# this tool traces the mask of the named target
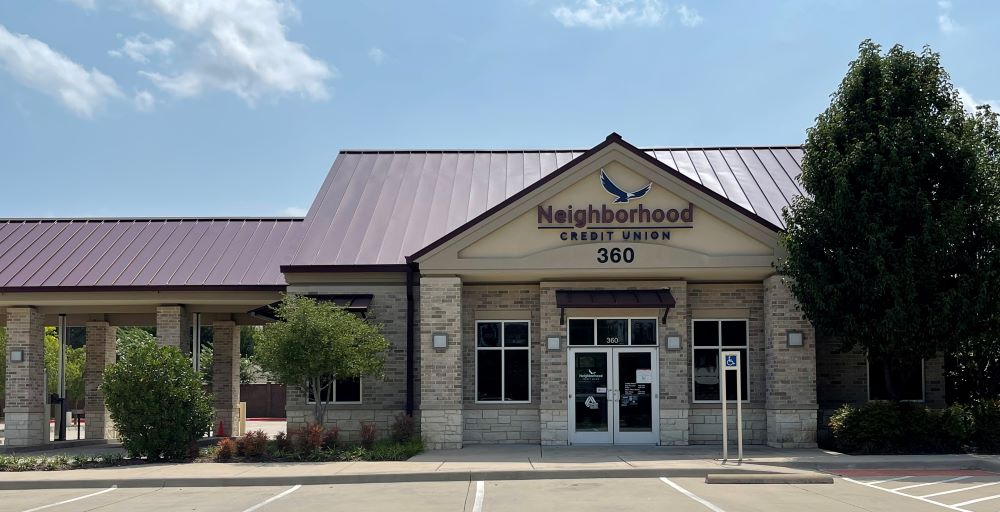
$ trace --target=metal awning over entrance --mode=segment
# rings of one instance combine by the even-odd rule
[[[564,313],[566,308],[628,308],[632,309],[649,308],[665,309],[661,322],[666,323],[667,312],[676,306],[676,301],[669,289],[651,290],[616,290],[612,289],[592,290],[574,290],[556,290],[556,304],[560,309],[560,324],[564,323]]]
[[[307,294],[305,296],[321,302],[329,302],[350,312],[357,313],[364,317],[374,297],[374,294]],[[253,315],[267,318],[273,320],[277,320],[274,316],[274,308],[280,303],[276,302],[271,304],[254,309],[250,313]]]

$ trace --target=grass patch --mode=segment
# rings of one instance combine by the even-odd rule
[[[120,454],[114,453],[109,454],[71,456],[57,455],[53,456],[29,455],[0,455],[0,472],[41,471],[54,471],[74,469],[99,468],[138,464],[146,462],[140,459],[129,459]]]

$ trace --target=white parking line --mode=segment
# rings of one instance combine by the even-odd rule
[[[900,476],[898,477],[892,478],[870,482],[868,483],[871,485],[876,485],[889,482],[901,480],[909,477],[907,476]]]
[[[477,481],[476,486],[476,493],[474,502],[472,512],[481,512],[483,505],[485,489],[484,485],[484,481]]]
[[[252,512],[259,509],[264,506],[274,501],[284,497],[294,492],[303,486],[300,484],[292,487],[286,490],[281,493],[271,497],[264,501],[244,510],[243,512]]]
[[[986,497],[974,499],[959,503],[953,505],[953,507],[961,507],[963,506],[981,502],[990,500],[1000,498],[1000,494]]]
[[[998,484],[999,482],[990,482],[981,484],[965,487],[924,495],[920,497],[928,498],[943,495],[961,492],[994,485]]]
[[[725,511],[708,501],[692,493],[665,477],[661,477],[660,480],[686,496],[700,503],[714,512],[725,512]]]
[[[907,489],[933,485],[957,481],[965,479],[970,478],[969,476],[960,476],[952,478],[939,481],[935,481],[916,484],[895,488],[896,491],[901,491]]]
[[[118,487],[115,485],[111,487],[97,492],[58,502],[26,510],[23,512],[33,512],[81,500],[116,490]]]

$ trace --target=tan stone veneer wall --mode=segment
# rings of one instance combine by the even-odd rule
[[[424,442],[428,449],[440,449],[461,448],[463,439],[462,385],[463,381],[462,340],[462,283],[459,277],[425,277],[420,278],[420,333],[419,340],[421,384],[421,431]],[[435,333],[447,335],[447,348],[432,348],[432,337]]]
[[[767,376],[766,406],[767,410],[767,444],[772,447],[789,448],[815,447],[817,434],[816,339],[813,327],[808,321],[788,287],[787,278],[776,274],[764,280],[766,313],[765,320],[765,349]],[[786,334],[790,331],[802,332],[803,347],[788,347]]]
[[[765,384],[764,325],[765,308],[763,284],[752,283],[689,283],[688,288],[689,317],[686,326],[686,333],[693,338],[693,321],[699,319],[725,319],[748,320],[748,360],[745,364],[749,389],[749,403],[743,403],[744,443],[749,444],[766,444]],[[683,387],[692,399],[689,416],[690,433],[689,438],[690,444],[721,444],[722,438],[721,404],[717,402],[703,403],[693,403],[693,381],[688,377]],[[729,437],[732,443],[736,440],[735,407],[729,407]],[[685,343],[685,363],[690,369],[693,348]]]
[[[540,422],[538,405],[540,394],[540,359],[544,341],[540,336],[539,299],[539,288],[535,285],[468,285],[462,291],[463,345],[463,440],[465,444],[526,443],[537,444],[541,439]],[[530,324],[530,404],[476,403],[476,333],[475,328],[477,320],[527,320]]]
[[[374,295],[367,317],[382,325],[384,334],[392,344],[386,359],[383,378],[369,377],[362,378],[362,404],[328,404],[324,423],[328,426],[336,425],[340,430],[341,440],[358,441],[362,424],[370,423],[375,425],[379,437],[387,437],[396,418],[405,413],[406,387],[406,321],[407,305],[405,285],[296,285],[289,288],[291,293],[333,294],[370,293]],[[286,393],[287,403],[286,407],[289,430],[299,428],[313,421],[313,405],[306,402],[306,395],[297,387],[289,386]],[[415,398],[419,404],[420,380],[419,367],[420,353],[418,348],[414,353],[417,367]],[[418,418],[416,410],[413,415]]]
[[[86,439],[115,439],[117,435],[105,402],[104,396],[99,387],[105,368],[116,361],[117,329],[106,322],[86,322],[86,360],[84,376],[85,396],[85,430]]]

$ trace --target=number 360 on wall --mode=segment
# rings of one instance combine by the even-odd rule
[[[634,249],[627,247],[623,249],[617,247],[609,249],[605,248],[597,248],[597,263],[618,263],[622,262],[627,263],[633,263],[635,256]]]

